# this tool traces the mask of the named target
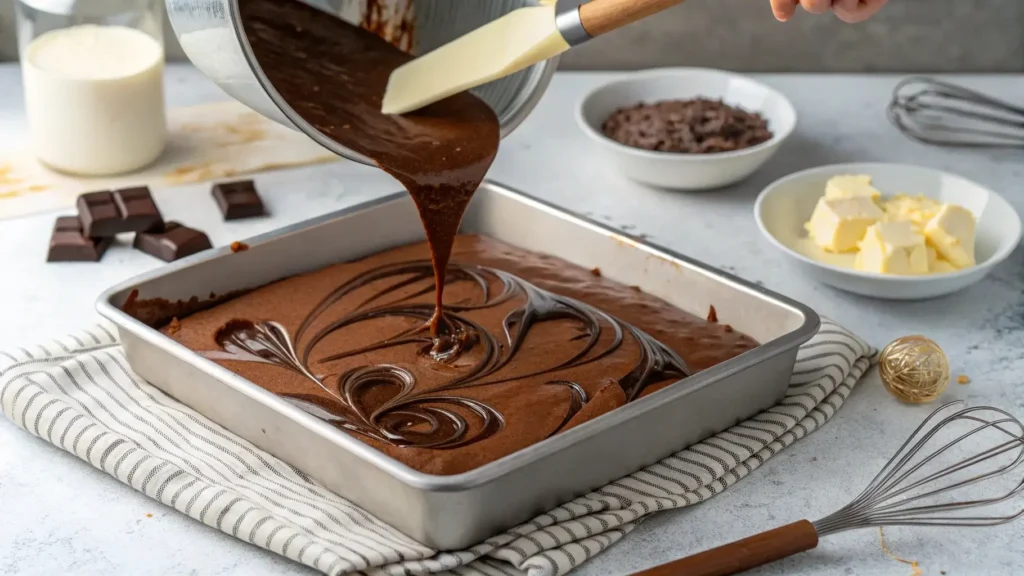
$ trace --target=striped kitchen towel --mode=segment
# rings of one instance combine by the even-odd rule
[[[237,437],[144,382],[132,372],[111,326],[103,325],[42,345],[0,353],[0,404],[5,415],[23,429],[75,455],[146,495],[221,531],[331,575],[359,572],[394,575],[439,573],[460,574],[552,576],[568,572],[626,536],[650,512],[694,505],[730,487],[784,448],[823,425],[837,411],[870,364],[876,352],[862,340],[826,319],[817,335],[801,348],[789,394],[779,405],[656,464],[566,504],[464,551],[439,553],[416,542],[318,485],[295,469]]]

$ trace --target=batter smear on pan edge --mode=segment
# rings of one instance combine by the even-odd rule
[[[173,338],[412,467],[429,473],[452,474],[473,469],[590,419],[756,346],[751,338],[679,311],[662,301],[599,277],[561,260],[514,248],[483,237],[455,236],[464,210],[495,156],[499,137],[497,120],[487,104],[465,93],[408,116],[390,117],[378,113],[388,74],[410,57],[377,37],[294,1],[246,0],[240,3],[242,19],[257,59],[283,98],[323,134],[371,158],[406,186],[420,211],[429,244],[408,246],[272,284],[182,320]]]

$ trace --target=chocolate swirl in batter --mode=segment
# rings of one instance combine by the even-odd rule
[[[458,336],[450,331],[453,322],[444,318],[442,304],[445,271],[464,211],[496,155],[500,136],[498,120],[490,106],[470,93],[461,93],[408,115],[392,116],[381,114],[381,103],[391,72],[413,57],[374,34],[294,0],[240,0],[239,12],[252,50],[269,81],[293,110],[326,137],[368,157],[406,186],[418,209],[430,247],[436,286],[435,307],[427,317],[433,337],[432,352],[440,358],[455,353]]]
[[[378,350],[421,343],[421,354],[431,354],[433,340],[422,324],[433,315],[433,306],[414,301],[433,290],[431,262],[415,261],[381,266],[362,273],[332,291],[310,311],[293,336],[275,321],[231,320],[215,336],[222,350],[204,353],[210,359],[251,361],[271,363],[301,375],[329,396],[302,393],[282,395],[293,405],[340,428],[394,445],[427,448],[453,448],[493,436],[504,427],[504,416],[488,404],[458,394],[467,388],[511,383],[600,361],[617,351],[628,338],[638,343],[640,352],[633,368],[617,380],[628,402],[638,397],[648,385],[689,375],[689,369],[679,355],[638,328],[578,300],[549,292],[505,271],[474,265],[451,264],[448,271],[449,282],[471,282],[481,297],[474,303],[447,304],[445,332],[453,338],[443,357],[431,356],[448,364],[474,350],[476,360],[439,386],[416,392],[414,376],[409,370],[390,364],[360,366],[339,374],[314,374],[310,360],[312,350],[325,338],[362,322],[387,317],[414,319],[413,327],[382,340],[363,344],[319,359],[318,366]],[[579,328],[566,357],[548,366],[533,367],[520,373],[498,375],[520,351],[530,331],[542,323],[556,320],[572,322]],[[504,316],[499,333],[493,333],[468,318],[467,312],[494,307],[512,300],[522,301]],[[375,293],[342,317],[325,322],[317,322],[335,303],[370,283],[377,287]],[[570,395],[567,413],[553,434],[562,430],[590,399],[578,383],[554,378],[547,385],[564,387]],[[423,287],[406,296],[384,304],[389,295],[413,287]],[[494,279],[499,290],[490,289]],[[476,421],[466,421],[465,413]]]

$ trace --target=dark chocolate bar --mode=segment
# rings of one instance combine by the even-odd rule
[[[101,238],[91,238],[83,235],[82,224],[78,217],[58,217],[54,226],[47,257],[47,262],[94,262],[99,261],[103,254],[113,242],[113,237]]]
[[[163,219],[147,187],[135,187],[112,192],[100,191],[83,194],[78,198],[77,205],[85,236],[90,237],[112,237],[119,233],[157,231],[162,228]]]
[[[210,240],[206,234],[198,230],[188,227],[176,222],[167,222],[161,232],[142,232],[137,234],[133,243],[134,248],[163,260],[169,262],[194,254],[212,247]]]
[[[116,190],[113,193],[114,200],[121,214],[124,231],[143,232],[160,231],[163,227],[163,218],[147,186],[141,186],[126,189]]]
[[[99,191],[80,195],[77,200],[77,205],[82,226],[83,236],[92,238],[101,237],[113,237],[118,233],[124,231],[120,212],[114,200],[113,194],[108,191]]]
[[[229,220],[256,217],[265,215],[264,205],[251,179],[242,181],[216,183],[212,189],[212,194],[225,220]]]

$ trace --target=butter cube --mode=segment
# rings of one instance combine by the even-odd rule
[[[905,275],[922,274],[929,273],[928,256],[924,236],[917,232],[909,222],[900,221],[898,222],[880,222],[869,227],[859,246],[860,250],[855,260],[855,269],[870,272]]]
[[[862,196],[868,198],[873,201],[878,201],[882,193],[871,185],[871,177],[866,175],[841,175],[829,179],[826,184],[825,198],[830,199],[838,199],[858,197]]]
[[[942,206],[938,213],[924,226],[924,233],[929,242],[936,250],[939,255],[958,269],[969,267],[975,265],[975,219],[972,213],[961,206],[947,204]]]
[[[928,269],[930,273],[943,273],[952,272],[958,270],[951,264],[942,258],[932,246],[927,246],[928,258]]]
[[[882,219],[884,215],[871,199],[865,196],[834,199],[820,198],[809,221],[805,226],[814,242],[826,250],[833,252],[842,252],[856,249],[858,243],[863,237],[868,227]]]
[[[922,195],[917,196],[897,195],[882,203],[882,207],[886,215],[886,221],[910,221],[918,230],[923,232],[924,227],[938,212],[943,204]]]

